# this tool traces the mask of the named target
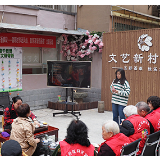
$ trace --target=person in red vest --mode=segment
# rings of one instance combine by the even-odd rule
[[[102,138],[106,141],[102,143],[98,149],[98,153],[97,156],[120,156],[122,149],[123,146],[128,144],[131,143],[130,139],[122,133],[120,133],[120,130],[118,125],[115,121],[109,120],[103,124],[102,127]]]
[[[155,111],[160,113],[160,98],[157,96],[150,96],[147,100],[147,104],[148,104],[151,110],[155,110]]]
[[[88,129],[86,125],[80,120],[72,120],[70,124],[67,129],[67,134],[66,138],[62,141],[60,141],[58,146],[56,148],[52,155],[53,156],[92,156],[96,155],[96,152],[94,147],[90,142],[88,138]]]
[[[157,110],[150,110],[149,104],[148,106],[147,103],[143,102],[141,102],[140,105],[137,106],[137,111],[139,115],[147,119],[150,124],[150,134],[156,132],[160,130],[160,113],[158,112],[155,111]]]
[[[150,134],[150,125],[148,121],[144,118],[137,114],[137,106],[138,106],[140,102],[138,104],[137,102],[136,106],[135,106],[131,105],[127,106],[123,109],[123,111],[125,115],[126,119],[121,123],[120,128],[120,132],[123,133],[130,138],[131,142],[132,142],[140,138],[142,138],[141,142],[140,140],[139,151],[137,153],[138,155],[141,154],[143,148],[146,140],[146,136]]]

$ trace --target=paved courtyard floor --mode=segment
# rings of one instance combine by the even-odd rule
[[[88,133],[89,139],[91,143],[95,143],[99,144],[103,142],[102,135],[101,136],[102,130],[102,123],[107,120],[112,120],[112,112],[110,111],[104,111],[104,113],[98,113],[98,108],[94,109],[84,110],[80,110],[81,116],[80,116],[77,114],[80,120],[81,120],[87,125],[88,129]],[[44,121],[48,123],[48,125],[55,126],[53,127],[59,128],[59,141],[64,139],[66,135],[66,131],[68,126],[73,119],[76,119],[76,117],[71,114],[63,114],[55,115],[55,117],[53,117],[53,113],[61,112],[63,111],[46,108],[46,109],[35,110],[31,111],[36,115],[38,120]]]
[[[80,120],[81,120],[87,125],[88,129],[88,133],[89,139],[91,143],[101,144],[104,140],[102,138],[102,125],[104,121],[108,120],[112,120],[112,112],[110,111],[104,111],[104,113],[98,113],[98,108],[95,109],[83,110],[80,111],[81,115],[77,114]],[[62,112],[61,110],[56,110],[48,108],[44,109],[34,110],[31,111],[36,115],[38,120],[46,122],[47,124],[57,128],[59,128],[58,137],[59,135],[58,141],[60,141],[64,139],[66,135],[66,131],[68,126],[73,119],[76,119],[76,117],[71,114],[63,114],[55,115],[55,117],[53,117],[53,113]],[[0,131],[2,131],[1,119],[3,119],[0,116]],[[54,142],[55,135],[49,138],[52,138]]]

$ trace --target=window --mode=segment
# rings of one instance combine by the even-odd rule
[[[145,28],[131,25],[119,23],[115,23],[115,31],[120,31],[133,30],[145,29]]]
[[[47,73],[47,60],[57,60],[57,49],[55,48],[47,48],[31,47],[23,47],[22,49],[23,53],[22,58],[23,63],[22,70],[22,74],[40,74]]]
[[[149,23],[141,21],[130,19],[120,17],[116,16],[112,16],[112,31],[120,31],[135,30],[145,29],[154,28],[159,28],[160,26],[156,24],[152,23]]]
[[[42,8],[51,9],[57,10],[60,11],[71,12],[76,13],[77,11],[76,5],[35,5]]]

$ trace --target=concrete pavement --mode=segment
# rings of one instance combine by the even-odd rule
[[[104,121],[108,120],[112,120],[112,115],[113,115],[111,111],[104,111],[104,113],[98,113],[98,108],[95,109],[83,110],[80,111],[81,115],[77,114],[80,120],[81,120],[87,125],[88,129],[88,134],[90,142],[93,143],[101,144],[104,140],[102,138],[102,125]],[[48,108],[44,108],[46,109],[32,110],[32,111],[37,117],[37,119],[43,121],[47,122],[47,124],[60,129],[58,133],[59,137],[58,141],[60,141],[64,139],[66,135],[66,131],[68,126],[73,119],[76,119],[76,117],[71,114],[63,114],[55,115],[55,117],[53,117],[53,113],[62,112],[61,110],[56,110]],[[2,119],[0,115],[0,131],[2,131],[1,119]],[[50,137],[54,139],[55,136]]]
[[[107,120],[112,120],[112,112],[110,111],[104,111],[104,113],[98,113],[98,108],[94,109],[84,110],[79,111],[81,112],[81,116],[78,115],[80,114],[77,114],[80,120],[81,120],[87,125],[88,129],[88,134],[90,142],[93,143],[101,144],[104,140],[102,138],[102,123]],[[59,128],[59,134],[58,132],[59,137],[58,141],[59,141],[64,139],[66,135],[66,131],[68,126],[73,119],[76,119],[76,117],[70,114],[63,114],[55,115],[55,117],[53,117],[53,113],[62,112],[61,110],[56,110],[48,108],[44,109],[34,110],[32,112],[36,115],[38,120],[44,121],[48,123],[48,125],[55,126],[53,127]]]

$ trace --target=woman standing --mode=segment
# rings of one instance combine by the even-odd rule
[[[116,78],[113,81],[110,87],[110,89],[112,93],[112,101],[111,99],[112,106],[113,116],[113,120],[117,122],[119,124],[121,124],[122,119],[125,119],[125,114],[124,116],[123,109],[124,109],[128,102],[128,98],[130,93],[130,87],[128,81],[126,79],[125,75],[125,71],[121,68],[120,68],[114,73],[116,74]]]

